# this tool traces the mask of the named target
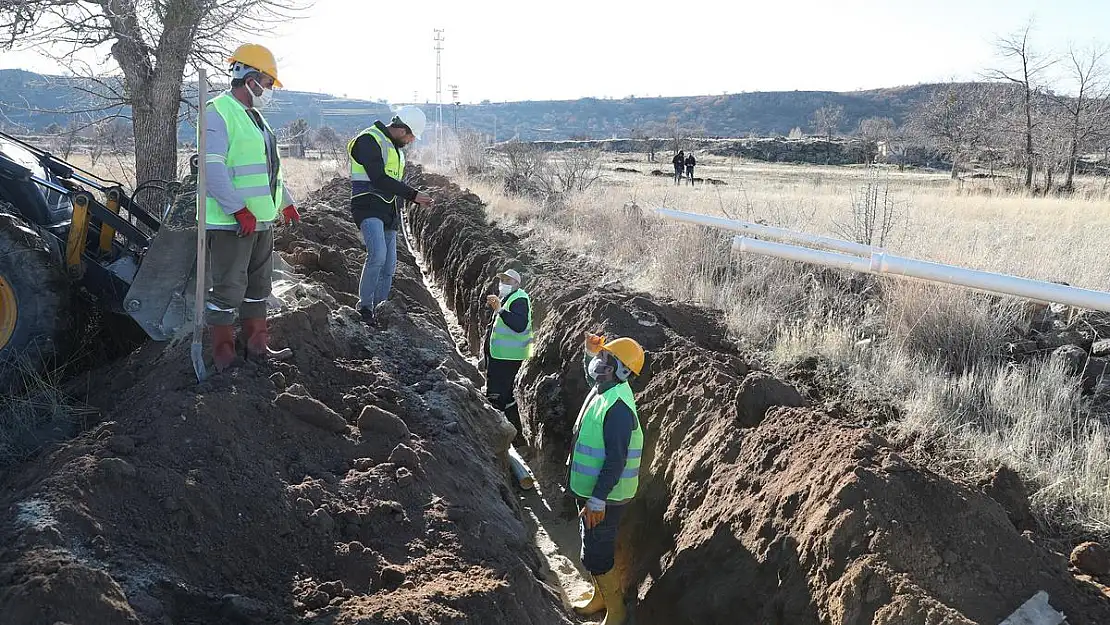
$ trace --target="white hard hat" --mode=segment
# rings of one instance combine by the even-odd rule
[[[426,127],[427,121],[424,113],[419,107],[411,105],[405,105],[398,108],[394,113],[394,119],[406,125],[412,132],[415,137],[419,140]]]
[[[517,285],[521,284],[521,274],[513,269],[509,269],[499,274],[498,273],[498,278],[504,280],[506,279],[514,281]]]

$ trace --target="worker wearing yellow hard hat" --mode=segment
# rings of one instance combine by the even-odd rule
[[[603,625],[620,625],[625,619],[623,580],[619,570],[615,568],[615,551],[618,527],[624,506],[636,495],[643,448],[643,434],[629,381],[642,373],[645,360],[644,349],[633,339],[624,337],[608,341],[602,336],[586,333],[584,367],[592,385],[574,426],[574,444],[567,461],[570,489],[580,502],[580,531],[582,539],[582,564],[592,575],[593,593],[573,604],[575,611],[584,616],[607,612]]]
[[[260,111],[272,101],[273,89],[281,86],[274,56],[267,48],[257,44],[243,44],[228,58],[231,87],[206,103],[206,207],[208,258],[212,280],[206,303],[206,316],[214,361],[218,372],[232,366],[236,356],[233,320],[238,315],[245,334],[246,357],[250,359],[288,359],[292,354],[290,349],[270,350],[267,318],[268,301],[271,296],[274,240],[273,227],[301,221],[293,198],[284,183],[276,136]]]

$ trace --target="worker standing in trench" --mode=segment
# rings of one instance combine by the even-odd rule
[[[603,336],[586,333],[584,366],[591,387],[574,426],[574,445],[568,458],[570,489],[579,500],[583,566],[591,573],[594,591],[590,598],[573,604],[574,611],[585,616],[607,611],[602,625],[620,625],[625,618],[622,574],[615,566],[615,548],[620,519],[625,505],[636,495],[643,444],[643,434],[629,381],[640,374],[645,360],[644,349],[632,338],[618,338],[608,343]]]
[[[206,214],[208,261],[211,268],[211,285],[206,303],[206,315],[215,367],[224,372],[234,361],[236,353],[233,321],[237,311],[246,337],[247,358],[289,359],[293,353],[287,348],[276,351],[268,347],[267,301],[271,294],[275,221],[284,225],[301,221],[293,199],[284,183],[276,136],[259,111],[271,101],[274,87],[281,87],[273,54],[259,44],[242,44],[229,58],[232,88],[206,102],[206,150],[204,166],[207,181]]]
[[[522,279],[520,273],[512,269],[508,269],[498,275],[499,282],[497,295],[489,295],[486,302],[494,314],[484,346],[486,365],[486,395],[492,405],[502,411],[517,430],[521,432],[521,424],[515,398],[515,379],[523,362],[532,355],[533,347],[532,309],[529,295],[521,286]]]
[[[376,326],[375,307],[388,298],[396,265],[397,232],[401,227],[400,201],[404,200],[423,205],[432,204],[432,197],[402,182],[406,163],[403,148],[419,138],[426,127],[426,116],[419,107],[407,105],[397,109],[388,126],[379,120],[350,140],[347,147],[350,160],[352,217],[360,231],[368,254],[360,277],[358,310],[364,323],[371,327]]]

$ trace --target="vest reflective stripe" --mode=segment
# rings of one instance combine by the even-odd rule
[[[243,106],[229,93],[224,92],[206,104],[218,113],[227,127],[229,146],[226,159],[218,155],[206,155],[205,162],[221,162],[226,164],[233,186],[245,202],[246,206],[259,222],[271,222],[276,219],[283,186],[283,178],[279,164],[276,187],[271,186],[266,149],[266,138]],[[214,198],[208,197],[206,201],[206,218],[209,225],[235,225],[236,221],[233,216],[225,212]],[[267,122],[260,116],[263,126],[270,132]],[[242,207],[227,207],[237,210]],[[279,159],[276,153],[272,158]]]
[[[351,181],[351,198],[372,194],[389,203],[396,201],[396,195],[389,195],[372,187],[369,177],[364,167],[354,159],[353,152],[355,142],[364,135],[368,135],[374,138],[381,150],[385,173],[395,180],[401,180],[404,174],[405,166],[405,156],[382,131],[374,126],[365,129],[349,141],[348,147]]]
[[[575,462],[572,465],[572,472],[576,472],[583,475],[595,478],[599,477],[601,472],[601,467],[591,467]],[[638,478],[639,472],[639,467],[627,468],[622,471],[621,479],[629,479]],[[612,498],[612,492],[609,497]]]
[[[633,498],[637,491],[643,444],[643,435],[630,385],[626,382],[618,384],[601,394],[591,393],[589,403],[584,409],[571,460],[570,471],[570,487],[575,494],[584,498],[591,497],[605,460],[604,433],[604,419],[609,409],[618,402],[624,402],[634,414],[635,428],[630,439],[627,458],[619,480],[607,497],[607,501],[622,502]]]
[[[530,357],[533,352],[532,308],[528,294],[522,289],[517,288],[506,300],[502,306],[507,309],[515,301],[522,299],[528,302],[528,318],[525,331],[518,333],[514,331],[504,322],[499,313],[495,314],[495,318],[490,337],[490,357],[499,360],[515,360],[522,361]]]

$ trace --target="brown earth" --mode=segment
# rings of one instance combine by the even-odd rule
[[[4,473],[0,486],[0,624],[13,625],[295,623],[331,625],[363,623],[566,623],[556,590],[540,581],[543,563],[528,534],[506,478],[505,453],[513,431],[474,387],[479,373],[456,352],[438,304],[425,287],[411,255],[401,249],[393,300],[380,311],[387,328],[369,332],[351,309],[364,253],[346,209],[347,183],[338,180],[307,201],[303,225],[278,237],[278,248],[308,280],[284,297],[286,306],[272,321],[273,345],[294,349],[291,364],[247,364],[197,386],[186,346],[147,345],[120,361],[87,373],[64,389],[99,410],[101,421],[80,436]]]
[[[801,370],[790,377],[822,392],[817,396],[801,392],[760,368],[728,338],[719,313],[605,284],[604,269],[530,239],[521,239],[488,222],[481,200],[439,176],[418,174],[420,183],[438,199],[434,206],[410,210],[410,229],[424,259],[463,328],[471,351],[478,351],[489,315],[484,296],[492,292],[496,273],[510,265],[521,271],[535,307],[536,351],[516,380],[523,438],[546,489],[557,489],[574,419],[586,391],[581,362],[582,332],[588,330],[636,337],[649,353],[644,374],[633,384],[647,438],[640,493],[623,519],[618,559],[634,600],[637,625],[698,623],[885,624],[998,623],[1042,588],[1071,625],[1110,623],[1110,602],[1092,585],[1069,574],[1067,556],[1039,545],[1028,530],[1028,502],[1005,473],[978,484],[960,484],[900,455],[887,440],[861,424],[890,419],[874,406],[834,400],[821,373]],[[803,405],[836,406],[833,414]]]

